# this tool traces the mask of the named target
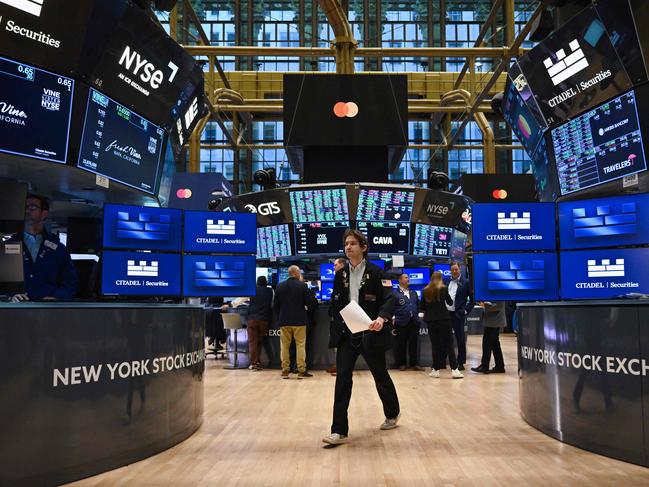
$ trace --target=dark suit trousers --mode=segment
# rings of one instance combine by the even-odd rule
[[[406,353],[408,353],[410,362],[410,366],[415,366],[419,365],[418,358],[418,340],[420,327],[418,322],[413,318],[406,324],[399,324],[395,326],[396,333],[395,346],[394,350],[395,354],[396,366],[408,366]]]
[[[484,367],[489,368],[492,353],[493,353],[495,362],[495,367],[499,369],[504,368],[504,360],[499,337],[500,328],[494,327],[484,327],[482,343],[482,356],[481,365]]]
[[[389,375],[386,364],[385,349],[369,349],[361,337],[351,339],[349,334],[345,334],[337,350],[336,356],[337,376],[336,374],[335,395],[331,432],[343,435],[348,435],[348,409],[352,392],[354,366],[359,355],[363,356],[373,376],[378,393],[383,405],[384,414],[386,418],[392,419],[398,417],[400,410],[399,403],[395,387]]]
[[[448,355],[449,363],[452,370],[456,369],[458,365],[454,350],[452,325],[450,320],[441,320],[443,321],[428,322],[428,331],[432,349],[433,363],[432,368],[436,370],[441,370],[446,368],[446,360]]]
[[[457,361],[459,365],[464,365],[466,362],[466,340],[465,329],[466,315],[458,316],[457,312],[450,312],[451,316],[451,320],[453,325],[453,332],[454,332],[458,348]]]

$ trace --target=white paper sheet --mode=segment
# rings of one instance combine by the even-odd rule
[[[356,333],[368,330],[369,324],[373,321],[365,312],[356,301],[352,301],[347,306],[340,311],[342,318],[349,329],[352,333]]]

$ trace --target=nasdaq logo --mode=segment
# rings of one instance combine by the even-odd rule
[[[488,289],[492,291],[518,291],[541,290],[545,290],[545,262],[542,260],[534,260],[527,262],[516,260],[512,260],[504,265],[497,261],[487,261],[487,271]]]
[[[637,233],[637,208],[635,202],[630,202],[619,205],[600,205],[591,210],[585,207],[579,208],[574,208],[572,211],[574,238],[583,238],[623,235],[631,235]]]
[[[206,233],[209,235],[235,235],[236,229],[236,220],[229,220],[226,224],[225,220],[216,220],[208,219],[206,223]]]
[[[520,217],[518,212],[510,212],[508,216],[505,212],[500,212],[497,214],[498,230],[531,230],[531,216],[530,212],[522,212]]]
[[[149,265],[146,261],[138,261],[136,264],[136,260],[127,260],[127,276],[150,277],[158,277],[159,273],[159,267],[157,261],[151,261]]]
[[[625,263],[624,259],[615,259],[615,263],[613,264],[610,259],[602,259],[599,265],[596,260],[587,260],[588,276],[589,278],[604,277],[625,277]]]
[[[571,52],[567,56],[563,48],[556,52],[557,62],[553,63],[552,58],[548,57],[544,62],[544,65],[555,86],[587,68],[589,65],[581,48],[577,39],[574,39],[569,45]]]
[[[35,16],[40,17],[42,8],[43,6],[44,0],[0,0],[0,3],[2,3],[13,7]]]
[[[117,238],[130,239],[149,241],[167,241],[170,239],[171,225],[171,215],[160,214],[155,222],[152,214],[144,212],[132,215],[124,211],[117,212]]]
[[[200,287],[240,287],[245,286],[246,282],[245,277],[245,262],[220,262],[218,261],[210,263],[200,261],[195,263],[194,270],[195,282],[195,286]]]

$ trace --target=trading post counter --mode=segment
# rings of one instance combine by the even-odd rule
[[[607,301],[553,302],[519,304],[517,309],[519,328],[518,343],[520,408],[522,416],[530,425],[559,440],[604,455],[649,467],[649,302],[634,300],[612,300]]]
[[[0,485],[54,485],[89,476],[143,459],[170,447],[189,437],[201,425],[203,412],[204,328],[205,312],[201,306],[157,304],[53,303],[2,303],[0,310]]]

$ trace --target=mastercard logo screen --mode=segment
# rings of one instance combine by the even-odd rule
[[[192,197],[192,193],[191,189],[184,189],[182,188],[177,190],[176,195],[178,199],[188,199]]]
[[[336,116],[340,118],[352,118],[356,116],[359,112],[359,108],[357,104],[353,102],[341,102],[336,103],[333,108],[333,111]]]

